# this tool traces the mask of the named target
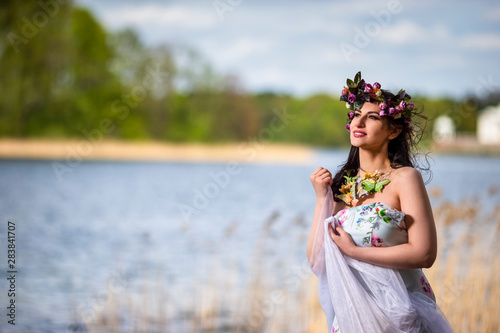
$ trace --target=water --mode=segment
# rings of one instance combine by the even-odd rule
[[[0,239],[2,257],[0,292],[0,308],[5,309],[8,304],[7,257],[7,220],[16,223],[16,327],[7,324],[6,310],[1,311],[0,332],[17,332],[73,331],[81,321],[76,312],[91,314],[99,311],[107,292],[121,293],[140,290],[142,281],[157,281],[170,295],[170,306],[177,310],[189,307],[192,299],[186,296],[211,275],[215,266],[233,265],[242,277],[238,282],[243,284],[265,225],[274,213],[278,214],[267,237],[266,260],[260,265],[282,265],[285,269],[305,260],[305,247],[315,200],[309,176],[319,165],[334,171],[346,156],[346,151],[318,151],[314,162],[303,166],[270,165],[229,165],[225,163],[200,163],[83,162],[58,179],[50,161],[0,161]],[[444,190],[442,200],[458,201],[465,197],[477,200],[483,204],[500,203],[500,194],[488,195],[490,186],[500,187],[500,157],[435,156],[432,164],[433,178],[427,187],[439,186]]]

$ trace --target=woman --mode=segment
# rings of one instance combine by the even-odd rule
[[[381,89],[380,83],[366,84],[359,71],[353,80],[348,79],[340,100],[347,102],[349,122],[346,128],[350,133],[351,148],[347,161],[334,177],[328,170],[321,167],[314,171],[310,178],[316,194],[316,207],[307,249],[307,253],[313,272],[319,277],[319,298],[326,315],[330,331],[346,333],[377,332],[452,332],[451,328],[435,303],[434,293],[421,269],[431,267],[436,257],[437,239],[432,210],[420,172],[415,169],[412,151],[417,136],[412,121],[418,114],[411,101],[411,97],[402,90],[396,95]]]

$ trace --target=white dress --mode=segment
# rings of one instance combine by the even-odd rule
[[[352,259],[342,254],[328,234],[328,227],[330,223],[339,225],[350,234],[357,246],[392,246],[409,242],[403,213],[383,203],[373,203],[345,209],[332,216],[333,206],[333,195],[330,188],[321,213],[315,240],[311,261],[311,268],[318,277],[319,281],[318,289],[320,302],[327,318],[329,332],[355,333],[372,332],[399,332],[403,333],[432,332],[440,333],[453,332],[451,327],[437,305],[431,288],[421,269],[397,270],[374,265]]]

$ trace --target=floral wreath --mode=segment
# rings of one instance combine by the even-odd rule
[[[365,102],[370,102],[379,103],[380,112],[379,113],[380,116],[389,116],[395,119],[403,118],[405,123],[410,123],[412,120],[412,116],[414,113],[414,103],[409,103],[411,96],[402,89],[395,95],[386,90],[382,90],[380,83],[376,82],[372,85],[366,83],[364,79],[361,79],[361,72],[359,72],[355,75],[354,80],[346,79],[347,87],[344,86],[341,94],[340,101],[346,102],[346,108],[351,110],[348,114],[349,122],[346,126],[346,130],[350,131],[350,123],[354,117],[354,111],[360,109]]]

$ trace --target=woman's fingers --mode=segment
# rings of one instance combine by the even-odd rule
[[[326,169],[322,167],[319,167],[311,174],[310,179],[315,190],[317,195],[324,196],[327,192],[327,187],[331,185],[333,181],[331,173]]]
[[[331,238],[335,241],[334,237],[335,238],[340,236],[339,230],[340,230],[344,231],[336,225],[329,224],[329,233]]]
[[[311,176],[311,178],[317,178],[324,179],[330,177],[331,179],[332,175],[327,169],[320,167],[314,171]]]

